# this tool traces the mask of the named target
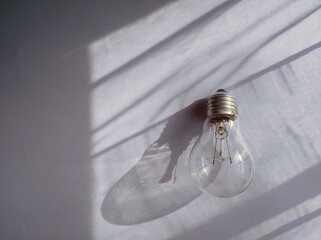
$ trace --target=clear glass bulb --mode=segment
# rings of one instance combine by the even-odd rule
[[[224,198],[234,196],[245,190],[251,182],[255,167],[254,159],[250,150],[242,136],[239,127],[238,120],[233,121],[226,119],[222,119],[212,123],[206,120],[203,126],[202,132],[192,149],[189,161],[190,169],[192,177],[197,186],[203,191],[211,195]]]

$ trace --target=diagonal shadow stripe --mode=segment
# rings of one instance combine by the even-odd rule
[[[300,17],[293,21],[285,27],[278,31],[267,39],[252,51],[232,70],[220,83],[223,83],[237,73],[239,69],[241,69],[254,55],[271,42],[273,41],[283,34],[299,24],[316,12],[321,8],[321,4],[319,6],[307,12]]]
[[[227,91],[237,88],[245,84],[262,76],[281,67],[282,66],[294,61],[300,58],[321,47],[321,41],[307,48],[303,49],[303,50],[284,59],[260,71],[251,75],[248,77],[234,84],[227,87],[226,88]]]
[[[251,200],[245,202],[237,206],[232,208],[225,213],[215,216],[204,224],[193,229],[190,229],[176,236],[172,239],[197,239],[199,232],[203,232],[204,239],[229,239],[235,237],[240,234],[267,220],[268,220],[290,209],[294,208],[298,205],[311,198],[318,196],[321,192],[321,185],[319,184],[321,181],[321,162],[311,167],[275,188]],[[226,229],[226,224],[234,227]]]
[[[268,240],[274,238],[295,228],[300,226],[301,225],[318,217],[321,215],[321,209],[318,209],[301,217],[290,222],[267,234],[257,240]]]
[[[105,76],[101,79],[93,83],[90,87],[93,89],[98,87],[110,79],[114,76],[120,73],[126,69],[132,67],[136,65],[143,59],[151,55],[156,51],[161,49],[165,47],[174,40],[180,37],[186,33],[198,28],[203,24],[212,21],[218,17],[231,7],[237,4],[242,1],[229,0],[211,10],[207,13],[203,15],[179,30],[158,43],[145,51],[133,59],[124,64],[110,73]]]

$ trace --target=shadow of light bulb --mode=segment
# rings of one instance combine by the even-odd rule
[[[202,125],[206,118],[206,99],[201,99],[171,116],[168,121],[159,138],[146,149],[138,163],[131,169],[112,186],[105,198],[102,205],[102,215],[106,221],[119,225],[132,225],[147,222],[161,217],[171,213],[179,209],[192,201],[202,193],[195,185],[190,175],[189,165],[188,161],[190,148],[194,143],[194,139],[199,136],[202,130]]]

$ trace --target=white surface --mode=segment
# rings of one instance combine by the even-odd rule
[[[127,1],[31,1],[1,6],[1,20],[0,151],[0,172],[1,206],[0,239],[186,239],[313,239],[320,239],[321,233],[321,111],[321,19],[320,0],[268,1],[181,1]],[[228,199],[217,199],[198,192],[188,175],[187,162],[190,149],[199,132],[204,104],[204,99],[218,88],[227,88],[238,100],[243,133],[256,158],[257,168],[252,185],[241,195]]]

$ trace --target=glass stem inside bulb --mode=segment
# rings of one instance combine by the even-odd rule
[[[229,145],[228,140],[228,135],[229,135],[223,120],[223,121],[220,122],[216,124],[215,131],[215,138],[214,149],[213,164],[215,164],[215,160],[222,161],[224,161],[223,150],[223,142],[225,139],[229,158],[230,160],[231,165],[232,163],[232,159],[230,155]],[[219,140],[219,155],[217,159],[216,157],[217,145],[217,141]]]

